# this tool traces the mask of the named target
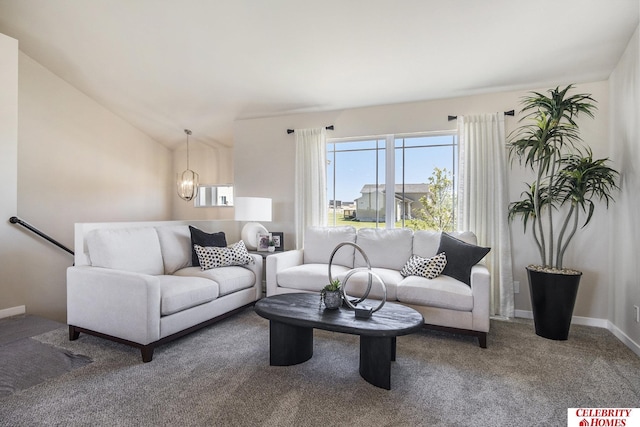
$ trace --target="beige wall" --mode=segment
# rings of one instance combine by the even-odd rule
[[[16,267],[25,246],[26,240],[7,219],[17,214],[17,166],[18,144],[18,44],[17,40],[0,34],[0,311],[19,306],[24,305],[23,291],[19,282],[20,271]]]
[[[171,220],[172,186],[172,153],[167,149],[124,121],[54,75],[24,54],[19,53],[17,193],[17,210],[12,213],[73,249],[74,222]],[[25,242],[14,254],[20,261],[11,267],[12,272],[1,271],[3,279],[11,273],[15,278],[14,286],[19,292],[9,291],[10,295],[0,301],[0,309],[25,304],[27,312],[62,321],[66,321],[66,268],[73,264],[73,258],[65,252],[22,229],[15,228]],[[3,239],[0,247],[13,245]]]
[[[516,91],[450,99],[344,110],[328,112],[236,121],[234,129],[235,141],[234,164],[236,195],[272,197],[274,204],[273,223],[264,225],[271,231],[283,231],[289,236],[285,238],[288,247],[292,246],[294,226],[293,198],[294,190],[294,136],[286,133],[286,128],[302,128],[334,125],[336,130],[328,132],[331,138],[413,132],[455,130],[456,121],[448,122],[446,116],[519,109],[519,100],[527,91]],[[607,319],[608,280],[607,276],[608,262],[606,257],[609,237],[606,210],[598,210],[589,228],[576,239],[575,244],[566,255],[564,264],[582,270],[584,274],[574,315],[602,319]],[[595,120],[580,120],[583,138],[593,149],[595,156],[608,156],[609,93],[607,81],[577,85],[579,91],[592,93],[599,102],[599,111]],[[513,223],[514,279],[521,282],[521,291],[516,297],[516,309],[530,311],[530,304],[525,267],[538,261],[531,236],[525,236],[519,223]],[[524,171],[516,167],[509,174],[511,200],[516,200],[522,190],[521,183],[529,178]],[[517,125],[518,118],[506,117],[507,133]],[[594,251],[583,251],[584,246],[594,247]],[[271,165],[267,174],[263,165]],[[548,88],[531,88],[544,91]]]
[[[640,346],[640,323],[636,323],[636,315],[633,305],[640,306],[640,227],[638,227],[638,217],[640,210],[640,142],[640,52],[639,32],[636,30],[622,58],[610,78],[611,106],[611,133],[610,156],[618,166],[621,173],[621,192],[617,198],[617,203],[611,208],[610,225],[611,223],[609,253],[610,265],[607,278],[610,284],[610,297],[609,306],[611,322],[625,335]]]

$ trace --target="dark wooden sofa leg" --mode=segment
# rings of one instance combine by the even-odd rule
[[[487,347],[487,333],[485,332],[480,332],[478,335],[479,346],[486,349]]]
[[[154,350],[154,346],[152,345],[146,345],[141,347],[142,362],[146,363],[151,362],[153,357]]]
[[[79,337],[80,332],[76,330],[74,326],[70,325],[69,326],[69,340],[72,341],[77,340]]]

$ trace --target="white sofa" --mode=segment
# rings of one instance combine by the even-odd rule
[[[470,275],[468,284],[447,275],[441,275],[433,279],[410,275],[404,278],[400,272],[412,255],[428,258],[436,255],[440,246],[441,233],[432,231],[414,231],[407,229],[356,229],[352,227],[313,227],[305,231],[304,249],[285,252],[268,256],[266,263],[266,290],[267,296],[293,292],[319,292],[328,282],[328,265],[331,254],[336,246],[342,242],[355,243],[364,251],[369,259],[373,272],[377,273],[386,285],[387,301],[397,302],[413,308],[421,313],[426,321],[424,327],[476,336],[481,348],[486,348],[487,334],[489,330],[490,275],[486,266],[479,263],[470,267]],[[364,259],[352,245],[344,245],[336,252],[332,264],[332,276],[342,280],[350,269],[367,266]],[[350,276],[346,287],[348,295],[361,296],[366,287],[368,274],[360,273]],[[470,232],[458,232],[450,235],[471,245],[476,245],[476,236]],[[382,287],[374,280],[369,298],[382,298]],[[450,253],[446,260],[453,264]]]
[[[154,347],[228,316],[255,302],[262,296],[262,256],[249,255],[254,262],[241,266],[228,266],[204,270],[192,266],[192,252],[191,235],[188,225],[169,223],[152,226],[110,227],[95,227],[89,230],[76,224],[76,250],[75,265],[67,270],[67,316],[70,340],[76,340],[81,332],[95,335],[140,348],[144,362],[152,361]]]

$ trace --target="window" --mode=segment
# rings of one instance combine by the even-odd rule
[[[327,173],[329,221],[329,226],[352,225],[358,227],[406,227],[416,229],[453,230],[455,222],[455,175],[458,155],[457,136],[451,133],[430,133],[417,135],[392,135],[366,139],[330,140],[327,144],[328,169]]]
[[[193,205],[196,207],[213,207],[224,206],[226,207],[233,206],[233,186],[229,184],[230,185],[200,185],[198,188],[198,193]]]

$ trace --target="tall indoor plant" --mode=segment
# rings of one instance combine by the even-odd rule
[[[581,228],[587,225],[592,218],[597,200],[605,201],[607,208],[617,187],[618,172],[608,166],[609,159],[593,159],[592,151],[583,145],[575,119],[581,114],[594,117],[595,101],[590,94],[568,94],[574,85],[570,85],[563,89],[557,88],[548,90],[548,95],[534,92],[522,99],[522,121],[528,122],[510,133],[507,144],[511,160],[517,159],[521,165],[533,170],[535,179],[522,194],[523,198],[509,205],[509,218],[521,217],[526,233],[529,223],[540,257],[540,265],[527,266],[536,334],[547,338],[562,340],[567,339],[581,272],[563,267],[563,260],[566,250],[579,228],[580,216],[584,217]]]

